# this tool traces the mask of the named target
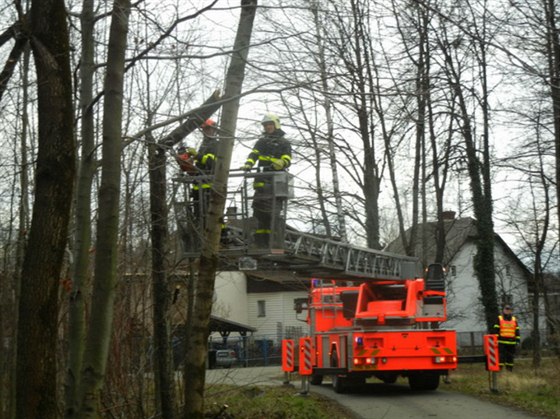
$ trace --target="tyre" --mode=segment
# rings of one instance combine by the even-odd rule
[[[417,373],[413,373],[408,376],[409,386],[412,390],[428,390],[430,391],[435,390],[439,387],[440,377],[439,373],[431,372],[421,372]]]
[[[346,379],[335,374],[335,375],[332,376],[332,385],[335,392],[336,393],[341,394],[339,393],[344,393],[346,389]]]
[[[323,381],[323,375],[317,374],[312,374],[309,381],[311,385],[321,385]]]

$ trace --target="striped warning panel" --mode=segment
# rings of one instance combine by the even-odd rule
[[[484,351],[486,355],[486,366],[488,371],[493,371],[495,372],[500,370],[499,361],[499,355],[498,346],[497,335],[484,335]]]
[[[295,343],[293,339],[284,339],[282,342],[282,370],[286,372],[293,372],[295,367]]]
[[[299,375],[312,375],[312,368],[313,364],[312,359],[312,342],[310,337],[304,337],[299,340],[300,349],[299,364]]]

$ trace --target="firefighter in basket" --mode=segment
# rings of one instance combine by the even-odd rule
[[[200,127],[203,134],[203,139],[200,147],[198,151],[192,147],[180,146],[177,150],[176,159],[182,172],[194,178],[192,189],[192,196],[193,212],[201,230],[203,227],[204,216],[208,209],[212,184],[212,177],[214,174],[218,145],[217,132],[217,123],[212,119],[207,119]]]
[[[269,113],[261,121],[264,131],[256,143],[241,169],[247,171],[251,170],[257,162],[259,168],[263,173],[285,171],[290,166],[292,158],[291,145],[285,136],[285,132],[281,128],[280,120],[276,115]],[[281,214],[286,198],[274,196],[273,176],[257,176],[254,183],[253,212],[258,224],[253,235],[256,247],[267,247],[271,245],[270,240],[273,226],[277,232],[282,221]]]

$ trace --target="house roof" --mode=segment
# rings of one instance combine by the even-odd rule
[[[477,221],[469,217],[463,218],[444,219],[444,226],[446,234],[446,241],[443,260],[443,265],[449,265],[460,250],[467,242],[476,240],[478,238]],[[436,254],[436,246],[437,222],[429,222],[418,226],[417,239],[414,248],[415,255],[419,257],[427,264],[434,262]],[[526,274],[530,276],[530,272],[502,238],[497,234],[495,234],[495,240],[503,249],[518,265]],[[388,244],[385,250],[395,253],[405,254],[406,252],[400,237]],[[411,229],[408,229],[405,233],[407,239],[410,239]],[[422,239],[425,234],[425,240]]]
[[[477,238],[476,220],[468,217],[444,221],[444,226],[446,233],[446,244],[444,252],[443,264],[446,265],[451,261],[461,248],[467,241]],[[429,222],[418,226],[416,243],[414,247],[414,254],[429,263],[435,261],[437,237],[437,222]],[[406,254],[406,250],[400,237],[388,244],[385,250],[395,253]],[[405,231],[406,240],[410,240],[411,232],[411,228]],[[425,247],[422,243],[425,242]]]

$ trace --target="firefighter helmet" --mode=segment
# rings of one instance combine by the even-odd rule
[[[210,118],[203,122],[203,123],[201,126],[202,129],[209,127],[216,128],[216,122],[212,119]]]
[[[280,121],[277,115],[270,113],[267,114],[266,113],[261,122],[261,124],[272,122],[274,123],[275,129],[280,129],[281,127]]]

